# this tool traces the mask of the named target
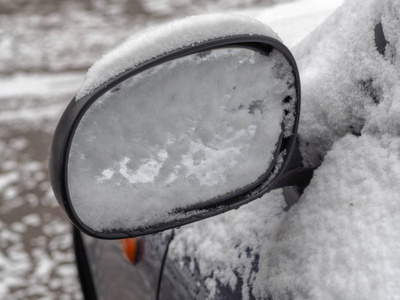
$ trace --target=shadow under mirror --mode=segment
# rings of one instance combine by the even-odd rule
[[[249,48],[233,47],[215,49],[196,53],[165,62],[133,76],[108,90],[93,102],[79,121],[70,146],[67,169],[67,187],[71,203],[79,219],[91,229],[98,232],[144,228],[190,216],[190,207],[200,207],[221,197],[244,190],[269,175],[270,166],[278,157],[277,145],[283,137],[291,134],[294,122],[296,92],[292,67],[282,54],[274,49],[269,55]]]

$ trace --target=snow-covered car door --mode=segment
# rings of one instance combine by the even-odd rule
[[[400,269],[398,256],[399,242],[400,158],[399,119],[400,95],[399,50],[400,6],[398,1],[372,1],[348,1],[293,50],[300,69],[302,81],[302,119],[299,130],[301,149],[307,164],[319,167],[299,202],[285,213],[282,192],[276,191],[235,211],[176,230],[174,239],[170,246],[166,264],[178,266],[207,290],[200,291],[212,299],[226,299],[227,288],[241,299],[396,299],[400,296],[398,278]],[[166,273],[166,289],[171,282]]]

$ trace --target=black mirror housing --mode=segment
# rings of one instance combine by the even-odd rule
[[[50,151],[49,162],[49,172],[54,193],[59,203],[73,224],[86,234],[94,237],[106,239],[118,239],[143,235],[157,232],[187,224],[195,221],[213,216],[241,206],[260,197],[271,190],[282,186],[281,182],[287,181],[288,173],[293,172],[291,158],[296,148],[297,132],[300,113],[300,101],[301,95],[299,74],[295,60],[289,50],[275,37],[265,35],[248,33],[244,34],[222,36],[202,40],[197,43],[174,49],[156,57],[142,62],[134,67],[130,67],[113,77],[108,79],[79,99],[74,98],[65,111],[55,131]],[[70,186],[68,180],[68,164],[71,148],[76,130],[85,114],[96,100],[107,92],[119,86],[128,79],[141,74],[147,70],[186,56],[224,48],[246,48],[259,52],[266,56],[275,50],[281,54],[290,65],[293,78],[293,87],[295,91],[295,99],[282,99],[282,108],[289,100],[294,105],[292,123],[289,132],[285,132],[284,125],[271,163],[263,175],[253,182],[226,194],[217,196],[209,201],[176,209],[178,213],[182,212],[181,217],[172,219],[148,226],[133,228],[113,228],[109,230],[100,230],[94,229],[85,222],[79,216],[71,200]],[[93,213],[97,212],[97,208],[93,207]],[[290,114],[285,109],[284,114]]]

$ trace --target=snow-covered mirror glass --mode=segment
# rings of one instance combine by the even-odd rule
[[[131,77],[109,90],[92,103],[78,124],[71,144],[67,169],[68,191],[74,210],[83,223],[97,231],[128,230],[132,228],[144,228],[190,215],[186,208],[204,203],[246,187],[265,175],[276,154],[276,144],[290,127],[292,114],[288,113],[287,99],[295,99],[294,79],[291,67],[282,54],[274,50],[267,55],[256,50],[238,48],[222,48],[193,54],[160,64]]]

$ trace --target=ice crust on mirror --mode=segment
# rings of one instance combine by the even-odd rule
[[[278,51],[273,51],[267,56],[257,51],[243,48],[228,48],[198,53],[159,65],[130,78],[107,92],[91,105],[78,126],[71,145],[68,167],[68,179],[71,201],[80,219],[90,227],[99,231],[120,228],[126,229],[150,226],[183,216],[182,210],[192,205],[204,202],[242,188],[256,181],[265,174],[274,156],[276,145],[282,132],[282,124],[285,117],[283,99],[288,97],[295,100],[294,79],[291,72],[281,73],[282,67],[291,67],[285,58]]]
[[[231,14],[212,14],[206,15],[193,16],[158,26],[153,27],[134,35],[124,43],[109,53],[105,55],[90,68],[81,86],[76,95],[76,99],[78,100],[85,96],[104,83],[128,69],[132,69],[149,60],[178,49],[203,42],[219,38],[240,35],[260,35],[269,36],[279,40],[277,34],[269,27],[263,23],[250,17]]]

